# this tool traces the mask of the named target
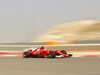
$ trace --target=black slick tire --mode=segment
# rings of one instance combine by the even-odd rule
[[[30,53],[28,52],[24,52],[23,55],[24,58],[26,58],[30,57]]]
[[[61,54],[62,53],[67,55],[67,52],[65,50],[61,50]]]
[[[68,54],[69,57],[72,57],[72,54]]]
[[[55,58],[55,52],[50,52],[49,55],[50,58]]]

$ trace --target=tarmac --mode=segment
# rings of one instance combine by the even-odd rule
[[[100,57],[71,57],[71,58],[23,58],[23,57],[0,57],[0,75],[100,75]],[[87,48],[89,50],[89,48],[91,49],[93,49],[93,50],[96,49],[96,50],[99,49],[100,50],[99,48],[100,48],[100,46],[96,46],[94,47],[92,46],[92,47],[87,47],[86,45],[85,49]],[[77,49],[76,45],[75,47],[70,47],[71,49]],[[79,49],[81,49],[85,47],[82,47],[80,46]],[[62,49],[63,47],[59,47],[59,49]],[[58,48],[58,47],[55,47],[55,48]],[[52,48],[54,48],[53,46]],[[64,48],[66,48],[65,46]],[[16,48],[17,48],[17,47]],[[50,47],[49,47],[50,48]],[[10,50],[10,49],[9,49]],[[83,50],[84,50],[84,49]]]
[[[74,58],[62,58],[60,59],[56,58],[50,59],[52,58],[30,58],[14,57],[0,57],[0,75],[100,75],[100,58],[98,57],[85,57],[81,58],[79,57],[77,58],[78,57]]]

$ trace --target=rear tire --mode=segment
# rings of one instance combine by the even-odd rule
[[[50,58],[55,58],[55,54],[56,56],[55,52],[50,52],[49,55]]]
[[[61,50],[61,54],[62,53],[67,55],[67,52],[65,50]]]
[[[24,58],[26,58],[30,57],[30,53],[28,52],[24,52],[23,55]]]

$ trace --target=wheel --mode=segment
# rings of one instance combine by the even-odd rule
[[[50,58],[55,58],[55,52],[50,52],[49,55]]]
[[[67,55],[67,52],[65,50],[61,50],[61,54],[62,53]]]
[[[30,55],[30,53],[28,52],[24,52],[23,55],[24,58],[28,58]]]
[[[73,56],[71,55],[73,54],[68,54],[69,57]]]

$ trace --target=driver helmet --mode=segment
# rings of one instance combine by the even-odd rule
[[[43,45],[41,48],[42,49],[44,49]]]

